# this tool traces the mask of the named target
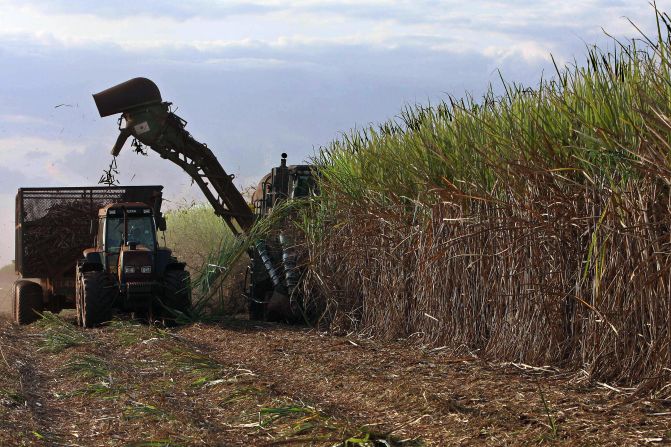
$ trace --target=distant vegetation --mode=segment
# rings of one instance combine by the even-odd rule
[[[222,219],[215,215],[212,207],[204,204],[195,204],[171,210],[165,213],[167,228],[164,234],[165,238],[159,242],[173,250],[173,254],[181,261],[186,263],[194,284],[194,299],[196,303],[195,312],[199,314],[233,314],[245,312],[247,303],[243,295],[247,260],[246,256],[230,258],[238,243]],[[223,277],[223,280],[206,281],[211,277]],[[225,270],[226,275],[213,275],[213,273],[220,273]],[[229,261],[223,266],[222,256]]]
[[[232,239],[232,235],[221,218],[215,215],[212,206],[201,204],[197,204],[182,207],[165,212],[167,227],[165,234],[165,245],[173,250],[174,254],[182,261],[186,263],[192,271],[201,269],[213,253],[218,253],[227,240]],[[162,245],[164,240],[159,240]]]
[[[16,276],[14,263],[13,262],[11,263],[6,265],[0,268],[0,281],[14,281],[14,280]]]
[[[585,66],[559,68],[553,79],[543,80],[536,89],[507,84],[502,97],[490,92],[480,100],[451,98],[440,105],[407,107],[398,119],[348,135],[324,148],[316,158],[321,174],[321,197],[313,202],[301,223],[306,235],[307,287],[311,296],[327,306],[326,318],[332,329],[363,332],[389,338],[413,336],[428,342],[507,361],[568,366],[587,371],[592,378],[652,388],[668,383],[671,339],[671,34],[668,16],[658,14],[659,36],[618,44],[612,53],[590,48]]]

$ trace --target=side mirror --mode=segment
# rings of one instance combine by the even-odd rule
[[[165,217],[162,215],[160,215],[156,217],[156,225],[158,230],[163,232],[166,231],[167,227],[167,223]]]

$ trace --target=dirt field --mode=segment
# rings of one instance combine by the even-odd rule
[[[492,365],[469,356],[454,356],[440,349],[423,349],[407,342],[384,343],[350,337],[332,337],[305,329],[235,320],[218,325],[192,325],[168,331],[119,320],[105,328],[85,331],[57,317],[29,327],[18,327],[5,320],[0,321],[0,445],[159,446],[278,446],[282,445],[349,446],[538,445],[630,445],[671,442],[671,399],[634,398],[628,391],[585,382],[580,375],[528,368],[524,365]]]

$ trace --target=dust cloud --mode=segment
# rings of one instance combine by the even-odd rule
[[[15,281],[16,277],[13,275],[0,274],[0,317],[6,317],[11,316],[11,298],[13,283]]]

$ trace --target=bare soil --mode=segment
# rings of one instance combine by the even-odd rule
[[[95,331],[78,329],[68,316],[23,328],[0,319],[0,445],[145,446],[338,446],[559,445],[634,445],[671,443],[671,399],[665,396],[634,396],[631,390],[588,382],[583,375],[516,364],[492,364],[471,355],[454,355],[443,349],[423,347],[411,341],[384,342],[354,337],[329,336],[309,329],[234,320],[215,325],[196,324],[168,330],[120,320]]]

